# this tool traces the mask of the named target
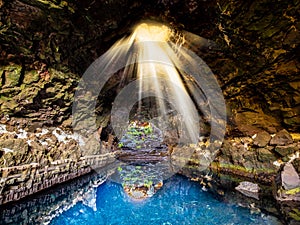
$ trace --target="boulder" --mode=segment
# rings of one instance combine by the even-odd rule
[[[272,132],[276,131],[276,128],[281,126],[280,125],[277,120],[273,117],[264,113],[264,112],[260,110],[257,112],[244,112],[238,113],[236,114],[234,119],[237,126],[239,130],[240,131],[244,134],[248,136],[252,136],[259,133],[264,132],[264,130],[266,130],[270,132]]]
[[[291,136],[287,130],[284,129],[280,131],[273,137],[272,138],[270,142],[271,145],[278,145],[282,146],[292,144],[293,142],[292,136]]]
[[[266,148],[258,148],[257,150],[258,156],[258,160],[262,162],[266,162],[275,161],[276,159],[276,158],[271,151]]]
[[[293,144],[286,146],[277,146],[275,147],[275,151],[280,154],[280,155],[284,157],[295,152],[298,148],[296,143],[294,144]]]
[[[243,156],[244,160],[242,160],[241,164],[246,168],[251,169],[255,169],[256,167],[257,161],[256,152],[254,151],[247,151],[243,153]]]
[[[296,158],[296,159],[292,161],[292,164],[296,170],[299,175],[300,173],[300,158]]]
[[[283,168],[283,170],[281,173],[281,183],[284,190],[289,190],[293,189],[298,188],[300,187],[300,180],[299,176],[297,172],[291,163],[287,163]]]
[[[259,200],[259,195],[260,187],[256,184],[251,182],[245,181],[241,182],[240,183],[235,189],[243,194],[248,197],[254,198],[258,200]]]
[[[265,131],[260,131],[262,132],[257,133],[253,139],[254,139],[254,145],[256,145],[260,147],[264,147],[268,144],[271,139],[271,137],[269,133]]]

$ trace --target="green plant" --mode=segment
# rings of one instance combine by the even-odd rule
[[[144,129],[144,133],[147,134],[147,135],[152,133],[153,131],[152,127],[150,126],[149,126]]]
[[[294,208],[292,211],[293,212],[289,212],[289,216],[296,220],[296,221],[300,221],[300,211],[299,210]]]
[[[118,142],[118,147],[121,148],[125,145],[121,142],[119,144]]]
[[[151,181],[145,180],[144,183],[144,187],[145,185],[148,189],[152,186],[153,182],[150,180]]]
[[[300,187],[299,187],[286,191],[285,192],[285,193],[290,195],[294,195],[300,192]]]

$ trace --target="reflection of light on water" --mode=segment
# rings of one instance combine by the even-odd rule
[[[118,168],[115,173],[109,178],[115,182],[122,184],[124,192],[134,200],[145,200],[145,199],[153,196],[157,191],[163,187],[163,175],[169,174],[173,174],[169,167],[169,163],[165,162],[161,162],[157,163],[150,163],[138,165],[136,164],[132,165],[124,164],[119,164]]]
[[[250,209],[239,207],[235,204],[228,204],[219,201],[209,194],[202,192],[198,183],[190,182],[186,179],[182,177],[175,176],[167,181],[160,191],[156,193],[153,197],[143,201],[132,201],[128,200],[128,196],[124,195],[119,185],[113,182],[107,182],[98,188],[97,205],[97,211],[90,210],[84,205],[80,203],[69,209],[69,210],[53,220],[51,224],[115,224],[208,224],[247,224],[251,225],[262,224],[272,224],[277,225],[282,224],[275,218],[259,213],[255,214],[251,214]]]

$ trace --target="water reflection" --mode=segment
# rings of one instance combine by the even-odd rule
[[[17,224],[22,225],[33,224],[48,224],[52,219],[71,208],[79,202],[81,202],[96,211],[96,191],[98,186],[106,180],[107,176],[111,174],[111,170],[105,170],[100,173],[93,173],[67,183],[59,185],[41,193],[36,195],[30,196],[15,203],[7,204],[0,207],[0,220],[1,224],[6,224],[13,225]]]
[[[247,224],[252,225],[263,224],[267,225],[271,224],[275,225],[280,224],[275,218],[260,213],[252,214],[249,209],[240,207],[234,204],[227,204],[219,201],[207,192],[202,191],[199,183],[191,182],[186,178],[179,176],[175,176],[165,181],[164,185],[153,197],[140,201],[134,201],[123,192],[123,188],[120,184],[110,181],[106,182],[97,189],[97,211],[94,211],[80,202],[73,207],[56,218],[51,223],[52,225],[73,224],[122,224],[126,225],[137,224],[203,224]]]
[[[218,200],[211,194],[202,190],[202,186],[197,182],[192,182],[185,178],[177,175],[163,181],[163,186],[150,198],[143,199],[142,201],[135,201],[124,192],[124,186],[121,185],[122,182],[116,183],[111,180],[121,179],[123,182],[129,178],[135,177],[131,173],[140,173],[137,180],[132,183],[136,185],[143,179],[150,179],[149,176],[153,179],[153,185],[161,180],[159,173],[155,174],[151,169],[152,165],[122,165],[117,163],[103,169],[99,169],[96,173],[87,175],[66,184],[60,185],[53,189],[38,195],[23,200],[17,203],[3,206],[0,210],[0,218],[1,224],[87,224],[193,224],[270,224],[275,225],[280,224],[275,218],[259,213],[251,213],[250,209],[239,207],[235,201],[226,199],[227,203]],[[231,192],[231,199],[235,199]],[[106,177],[110,177],[109,181]]]

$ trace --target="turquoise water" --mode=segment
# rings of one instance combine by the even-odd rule
[[[172,225],[178,224],[227,225],[242,225],[275,224],[271,217],[261,214],[251,214],[249,209],[226,203],[219,201],[211,194],[202,190],[200,185],[185,178],[180,176],[174,176],[165,182],[163,187],[152,197],[145,200],[134,200],[127,196],[120,184],[108,181],[101,185],[96,190],[96,200],[94,207],[90,207],[80,201],[68,210],[63,212],[57,217],[52,220],[50,224],[55,225],[69,225],[73,224],[80,225],[117,224],[128,225],[139,224]]]

